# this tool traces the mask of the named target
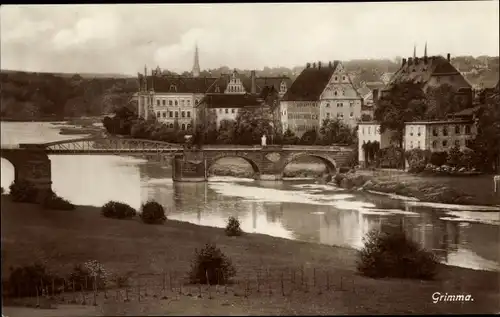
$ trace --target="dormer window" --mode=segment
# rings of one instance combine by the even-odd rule
[[[176,86],[173,84],[171,84],[170,87],[170,91],[177,91]]]
[[[287,88],[286,85],[285,81],[284,83],[283,81],[280,86],[280,90],[281,92],[285,92]]]
[[[335,75],[334,80],[337,81],[338,79],[337,75],[336,77]]]

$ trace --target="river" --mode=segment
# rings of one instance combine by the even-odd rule
[[[111,199],[125,202],[136,208],[149,199],[153,199],[161,203],[168,212],[168,218],[209,226],[224,227],[228,217],[233,215],[238,217],[244,231],[331,245],[360,248],[362,244],[362,238],[371,228],[379,228],[385,224],[397,224],[403,222],[406,232],[425,247],[434,251],[445,264],[483,270],[500,270],[500,224],[498,211],[479,211],[469,207],[422,206],[418,204],[360,192],[348,193],[334,186],[315,184],[314,180],[289,180],[281,182],[262,182],[249,179],[225,177],[213,177],[206,183],[172,183],[170,166],[162,166],[158,163],[130,157],[95,155],[55,155],[50,157],[52,164],[53,190],[75,204],[100,206]],[[79,138],[74,135],[59,135],[59,126],[47,122],[39,123],[1,122],[1,144],[34,143]],[[1,164],[1,186],[7,189],[14,177],[13,165],[2,157]]]

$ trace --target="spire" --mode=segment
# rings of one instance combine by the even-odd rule
[[[144,87],[143,87],[146,92],[147,90],[147,67],[145,64],[144,69]]]
[[[416,57],[416,44],[414,44],[413,59],[417,58]]]
[[[424,55],[424,57],[427,57],[427,42],[425,42]]]
[[[195,50],[194,63],[193,67],[192,72],[193,77],[199,77],[200,75],[200,71],[199,58],[198,47],[196,43]]]

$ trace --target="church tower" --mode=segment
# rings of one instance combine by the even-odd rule
[[[196,44],[195,50],[194,63],[192,71],[192,76],[195,77],[199,77],[200,75],[199,55],[198,52],[198,47]]]

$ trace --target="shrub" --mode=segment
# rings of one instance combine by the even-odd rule
[[[195,258],[191,266],[191,270],[189,276],[190,282],[193,283],[207,284],[207,282],[211,284],[225,284],[237,273],[230,259],[222,253],[222,251],[213,244],[208,243],[201,251],[195,250]]]
[[[229,236],[240,236],[243,232],[241,228],[240,229],[240,224],[239,220],[234,217],[229,217],[225,230],[226,235]]]
[[[5,191],[3,187],[0,187],[1,188],[0,193],[0,194],[4,194]]]
[[[103,216],[110,218],[121,219],[125,219],[134,217],[136,214],[136,210],[127,204],[114,201],[110,201],[104,205],[101,209],[101,212]]]
[[[38,191],[34,184],[29,181],[25,180],[16,180],[9,187],[10,191],[10,195],[13,201],[16,202],[35,203],[37,198]]]
[[[59,292],[59,288],[63,283],[63,279],[54,275],[48,273],[45,266],[39,263],[15,268],[10,268],[10,274],[8,279],[4,285],[3,293],[8,296],[16,296],[21,297],[36,296],[37,291],[40,296],[42,293],[42,289],[49,292],[50,294]]]
[[[400,278],[433,279],[436,273],[437,265],[437,261],[432,253],[423,249],[415,242],[409,239],[401,229],[395,232],[379,231],[375,230],[370,232],[364,239],[364,247],[360,252],[359,260],[357,264],[357,268],[359,272],[366,276],[377,278],[391,277]]]
[[[339,174],[339,173],[335,175],[334,180],[335,184],[339,187],[341,186],[342,182],[342,181],[345,177],[345,175]]]
[[[453,167],[455,167],[459,165],[461,163],[462,159],[462,152],[461,152],[459,147],[457,146],[453,146],[449,151],[447,157],[447,164]]]
[[[149,201],[144,204],[143,204],[141,210],[142,208],[141,218],[144,223],[151,224],[158,224],[163,223],[166,219],[165,212],[163,206],[158,203],[154,201]]]
[[[348,173],[350,170],[350,168],[348,167],[340,167],[339,169],[339,173],[344,174],[344,173]]]
[[[108,279],[108,275],[103,266],[97,261],[93,260],[94,261],[88,261],[83,264],[76,265],[73,269],[68,278],[71,288],[74,286],[76,291],[87,290],[94,290],[94,286],[98,289],[103,289],[106,284]]]
[[[60,210],[74,210],[75,206],[67,200],[63,198],[58,196],[55,192],[51,191],[51,192],[44,200],[42,204],[43,209]]]
[[[432,165],[439,166],[446,164],[448,154],[445,152],[433,152],[430,157],[430,162]]]
[[[389,146],[391,147],[381,149],[380,152],[380,166],[386,168],[397,168],[401,167],[403,155],[403,151],[401,148],[393,146]]]

